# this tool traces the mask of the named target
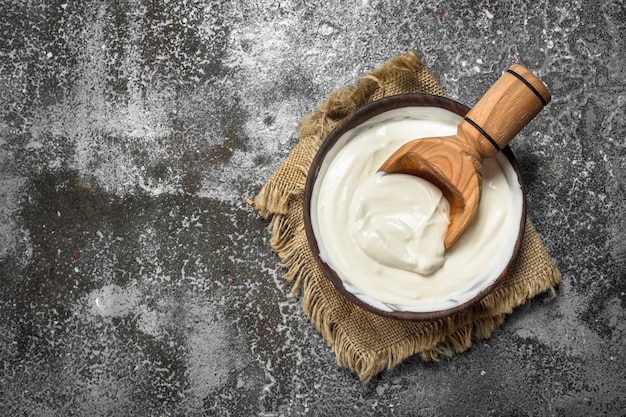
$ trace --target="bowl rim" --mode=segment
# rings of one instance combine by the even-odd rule
[[[311,202],[313,189],[321,168],[324,158],[338,140],[348,131],[377,115],[392,110],[408,107],[436,107],[450,111],[462,117],[471,109],[465,105],[452,99],[436,95],[415,93],[408,93],[383,98],[364,105],[343,118],[328,135],[323,141],[312,162],[306,178],[303,200],[303,220],[308,243],[314,258],[326,278],[330,280],[335,288],[352,303],[368,311],[381,316],[393,319],[407,321],[426,321],[444,318],[466,310],[476,304],[492,291],[505,277],[519,252],[525,231],[526,217],[526,192],[518,162],[509,146],[502,149],[503,154],[511,164],[516,174],[520,187],[522,199],[521,217],[518,234],[511,257],[498,277],[491,283],[470,299],[456,306],[442,310],[423,312],[391,310],[385,311],[368,304],[346,289],[341,279],[330,265],[321,258],[318,244],[313,229],[311,219]]]

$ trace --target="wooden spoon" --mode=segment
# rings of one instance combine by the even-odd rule
[[[418,176],[439,187],[450,204],[450,224],[444,238],[444,245],[447,250],[453,245],[472,220],[478,207],[482,182],[482,169],[481,158],[493,157],[510,142],[513,137],[538,114],[551,99],[551,94],[542,81],[521,65],[515,63],[505,72],[458,124],[457,134],[452,136],[417,139],[409,142],[402,146],[383,163],[379,170],[388,173],[402,173]]]

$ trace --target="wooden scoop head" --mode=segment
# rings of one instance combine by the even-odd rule
[[[482,178],[482,168],[481,159],[494,156],[503,148],[536,116],[551,99],[551,94],[542,81],[521,65],[515,64],[508,69],[457,125],[457,134],[452,136],[418,139],[409,142],[402,146],[383,163],[379,170],[388,173],[401,173],[419,176],[440,188],[450,204],[450,224],[444,239],[444,245],[447,250],[453,245],[470,223],[479,207]]]

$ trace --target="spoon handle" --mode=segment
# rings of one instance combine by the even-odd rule
[[[549,102],[551,98],[551,94],[543,82],[522,65],[514,64],[492,86],[458,125],[458,136],[477,151],[483,157],[493,157],[513,139]]]

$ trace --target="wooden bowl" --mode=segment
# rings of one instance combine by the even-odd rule
[[[478,302],[493,290],[506,274],[520,247],[524,231],[526,212],[526,197],[518,164],[509,146],[503,149],[499,158],[506,158],[516,175],[521,195],[521,214],[518,231],[512,244],[512,252],[509,257],[490,273],[492,277],[473,290],[472,297],[441,309],[412,311],[402,308],[396,309],[387,305],[382,309],[379,303],[370,297],[355,293],[353,286],[345,282],[339,275],[320,255],[320,250],[312,222],[311,208],[313,192],[323,163],[328,154],[343,136],[352,129],[383,113],[398,109],[416,107],[430,107],[443,109],[462,117],[469,111],[468,107],[453,100],[433,95],[415,94],[405,94],[382,99],[362,107],[342,120],[328,136],[319,149],[312,163],[306,180],[304,199],[304,221],[308,242],[319,267],[336,288],[351,302],[358,306],[378,315],[399,320],[418,321],[431,320],[446,317],[467,309]]]

